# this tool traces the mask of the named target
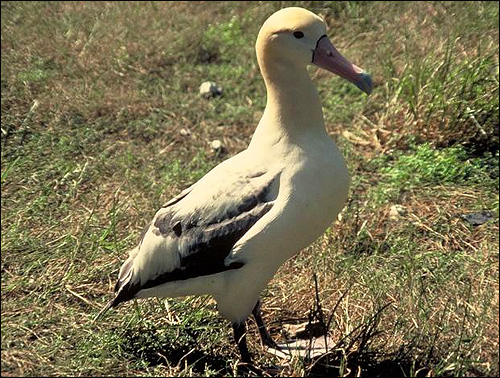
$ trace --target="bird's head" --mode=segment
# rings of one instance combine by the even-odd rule
[[[311,63],[336,74],[353,83],[365,93],[370,94],[372,90],[372,82],[370,76],[362,69],[351,63],[340,54],[326,35],[327,30],[324,20],[308,10],[297,7],[288,7],[280,10],[271,15],[264,23],[260,30],[256,44],[257,57],[260,65],[267,64],[281,64],[292,66],[305,67]]]

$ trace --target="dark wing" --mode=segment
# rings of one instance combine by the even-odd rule
[[[139,291],[174,281],[187,280],[191,278],[219,273],[231,269],[237,269],[243,266],[243,262],[233,262],[227,267],[224,262],[235,244],[258,220],[272,208],[277,191],[278,174],[261,174],[236,178],[231,185],[213,182],[206,182],[202,185],[192,187],[170,201],[159,210],[152,221],[143,231],[139,244],[130,254],[129,258],[122,266],[115,288],[116,296],[107,307],[115,307],[120,303],[134,298]]]

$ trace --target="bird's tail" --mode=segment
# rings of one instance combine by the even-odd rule
[[[131,251],[129,257],[125,263],[121,266],[119,277],[114,289],[115,293],[115,297],[110,301],[106,305],[97,315],[92,321],[93,324],[100,319],[110,308],[115,307],[121,303],[129,300],[134,298],[139,286],[138,283],[130,283],[133,276],[133,261],[138,252],[138,248],[137,247]]]
[[[107,303],[106,305],[97,315],[92,321],[92,324],[99,320],[110,308],[118,306],[121,303],[129,300],[134,298],[137,291],[137,285],[131,285],[127,280],[118,290],[114,298]]]
[[[92,323],[94,323],[101,319],[104,314],[111,308],[115,306],[115,299],[109,301],[104,308],[103,307],[97,315],[96,315],[92,321]]]

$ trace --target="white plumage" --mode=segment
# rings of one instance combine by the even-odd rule
[[[367,93],[371,93],[371,81],[368,75],[342,57],[327,38],[325,24],[317,15],[300,8],[287,8],[274,13],[262,26],[256,43],[257,57],[267,88],[267,105],[248,148],[217,166],[196,183],[163,206],[145,229],[140,241],[120,270],[115,297],[102,312],[132,298],[165,297],[211,294],[217,302],[219,313],[233,323],[236,339],[244,361],[250,361],[244,337],[244,322],[253,309],[264,343],[273,344],[260,318],[258,303],[260,294],[282,263],[318,238],[336,218],[348,197],[349,175],[341,154],[325,130],[319,95],[305,68],[312,63],[329,70],[351,81]]]

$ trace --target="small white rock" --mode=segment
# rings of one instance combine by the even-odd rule
[[[400,217],[405,215],[407,212],[406,208],[405,207],[401,205],[395,204],[396,205],[392,205],[389,212],[389,218],[392,219],[396,219]]]
[[[213,151],[218,152],[222,151],[223,149],[223,145],[221,141],[219,140],[213,140],[210,144]]]
[[[216,82],[207,81],[205,82],[204,82],[200,85],[199,90],[200,95],[206,98],[208,98],[222,95],[222,88],[215,83]]]
[[[191,134],[190,130],[186,129],[187,128],[183,128],[179,130],[179,133],[183,136],[187,136],[191,135]]]

